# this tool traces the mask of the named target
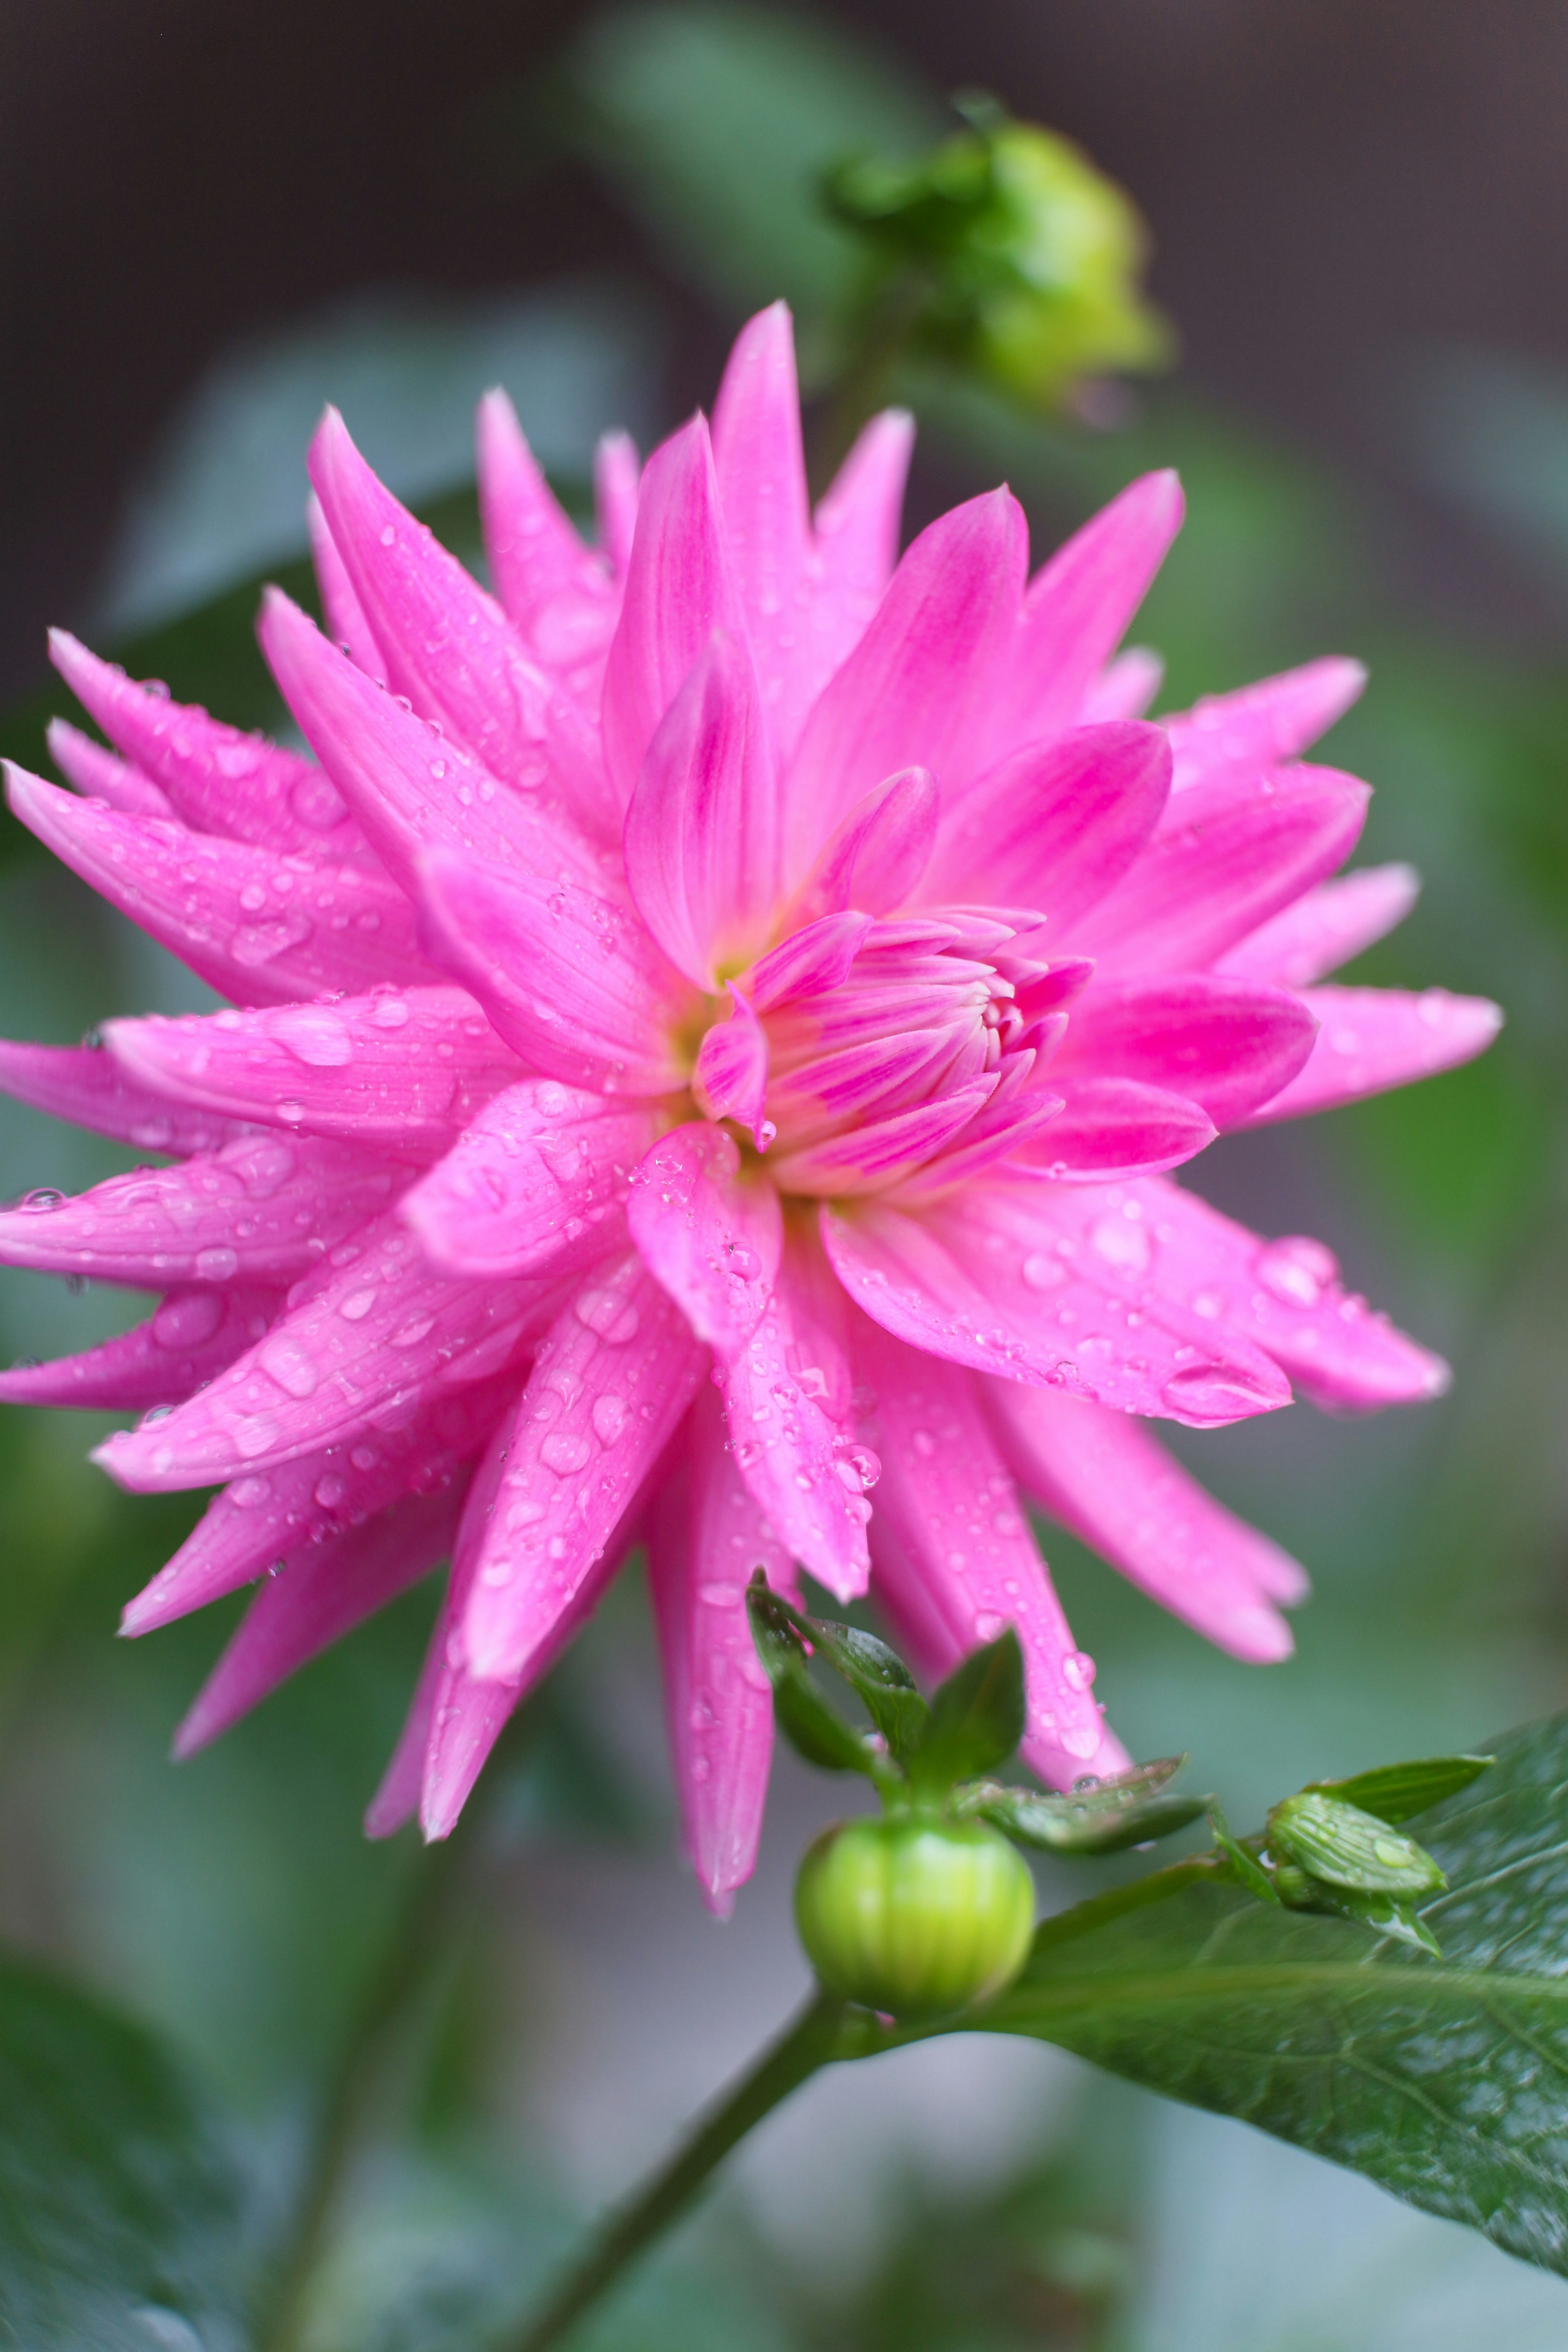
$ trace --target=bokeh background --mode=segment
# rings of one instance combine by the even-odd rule
[[[1167,656],[1166,708],[1328,650],[1362,654],[1373,683],[1328,752],[1378,788],[1362,859],[1410,858],[1426,882],[1419,910],[1362,976],[1495,994],[1510,1026],[1483,1064],[1384,1101],[1215,1147],[1193,1175],[1208,1196],[1268,1232],[1322,1234],[1353,1281],[1455,1363],[1453,1393],[1420,1413],[1331,1423],[1306,1409],[1181,1444],[1207,1481],[1310,1564],[1316,1584],[1293,1662],[1264,1672],[1218,1658],[1056,1533],[1047,1549],[1114,1720],[1139,1754],[1183,1750],[1239,1822],[1303,1779],[1455,1745],[1568,1702],[1568,1233],[1563,1106],[1568,1052],[1568,16],[1546,0],[876,0],[819,11],[301,0],[216,9],[191,0],[0,5],[0,748],[40,766],[43,625],[56,619],[243,724],[280,721],[247,628],[258,575],[300,581],[304,441],[328,396],[394,488],[469,551],[472,401],[501,380],[564,493],[580,493],[595,433],[625,422],[646,446],[710,393],[738,320],[781,291],[795,303],[807,359],[849,265],[810,194],[813,170],[848,148],[915,149],[943,131],[945,91],[974,84],[1082,142],[1143,208],[1157,243],[1152,289],[1181,329],[1183,364],[1087,425],[1037,423],[935,375],[904,384],[922,424],[909,524],[1005,476],[1028,507],[1037,557],[1136,471],[1177,463],[1192,519],[1134,633]],[[353,2120],[353,2153],[296,2340],[315,2352],[501,2346],[552,2257],[785,2012],[805,1979],[786,1917],[794,1858],[841,1792],[781,1760],[762,1871],[725,1927],[710,1922],[679,1862],[645,1605],[634,1571],[515,1730],[477,1830],[443,1875],[405,1839],[367,1847],[358,1820],[395,1735],[432,1604],[413,1593],[190,1765],[167,1764],[167,1738],[233,1622],[225,1610],[132,1646],[113,1640],[118,1609],[179,1539],[190,1505],[120,1498],[87,1463],[81,1419],[0,1418],[0,1931],[154,2028],[211,2105],[247,2188],[247,2259],[266,2267],[326,2101]],[[1568,2288],[1247,2129],[1177,2111],[1046,2052],[969,2036],[819,2081],[760,2134],[717,2196],[584,2342],[696,2352],[1468,2352],[1483,2333],[1542,2352],[1568,2336]],[[109,1012],[195,1006],[201,989],[45,859],[7,817],[0,833],[0,1030],[69,1042]],[[0,1280],[0,1354],[57,1354],[133,1320],[142,1302],[14,1274]],[[9,1106],[0,1112],[0,1189],[81,1188],[123,1159]],[[242,2327],[93,2308],[74,2342],[223,2351]]]

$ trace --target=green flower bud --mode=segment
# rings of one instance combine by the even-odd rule
[[[1353,1805],[1309,1790],[1277,1804],[1268,1818],[1268,1838],[1270,1853],[1293,1863],[1317,1880],[1358,1893],[1383,1893],[1408,1897],[1437,1893],[1447,1884],[1438,1865],[1419,1844]]]
[[[1002,1990],[1017,1974],[1028,1951],[1034,1923],[1034,1887],[1027,1866],[1005,1837],[984,1823],[903,1818],[868,1819],[834,1826],[818,1837],[804,1858],[795,1890],[795,1916],[801,1939],[825,1987],[842,1997],[904,2020],[951,2015]]]

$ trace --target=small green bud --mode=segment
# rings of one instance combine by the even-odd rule
[[[795,1917],[802,1942],[824,1985],[833,1993],[903,2020],[952,2015],[1003,1990],[1018,1972],[1028,1951],[1034,1923],[1034,1886],[1026,1865],[1004,1836],[981,1822],[884,1817],[836,1825],[820,1835],[805,1856],[796,1884]]]
[[[1336,1799],[1309,1790],[1280,1802],[1268,1816],[1268,1840],[1270,1852],[1296,1864],[1316,1880],[1357,1893],[1381,1893],[1408,1897],[1439,1893],[1447,1884],[1438,1865],[1421,1846],[1375,1817]]]

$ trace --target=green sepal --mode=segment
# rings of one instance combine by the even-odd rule
[[[771,1604],[808,1643],[812,1652],[843,1678],[861,1701],[894,1758],[902,1762],[924,1735],[931,1716],[929,1708],[906,1664],[894,1650],[877,1637],[844,1623],[810,1617],[778,1594],[770,1594]]]
[[[944,1799],[957,1782],[988,1773],[1013,1756],[1026,1726],[1023,1658],[1016,1633],[1009,1626],[997,1640],[973,1652],[933,1694],[926,1731],[906,1759],[913,1792],[926,1801]]]
[[[1464,1754],[1415,1760],[1367,1771],[1343,1780],[1310,1783],[1302,1793],[1323,1794],[1354,1806],[1387,1823],[1397,1824],[1464,1790],[1497,1760],[1491,1756]]]
[[[984,1784],[960,1800],[962,1811],[973,1810],[1019,1842],[1062,1854],[1090,1856],[1116,1852],[1176,1832],[1202,1816],[1214,1802],[1212,1796],[1167,1794],[1165,1786],[1187,1759],[1163,1759],[1065,1794],[1052,1795],[995,1784]]]
[[[1279,1802],[1268,1815],[1267,1836],[1270,1854],[1297,1864],[1310,1877],[1357,1894],[1377,1893],[1407,1898],[1440,1892],[1447,1884],[1441,1869],[1422,1846],[1379,1818],[1341,1799],[1308,1789]]]
[[[1218,1805],[1210,1804],[1207,1814],[1209,1825],[1229,1873],[1250,1893],[1262,1901],[1274,1906],[1281,1905],[1281,1897],[1272,1879],[1255,1854],[1235,1839]]]
[[[1318,1881],[1289,1864],[1276,1870],[1275,1882],[1279,1898],[1290,1909],[1350,1919],[1378,1934],[1389,1936],[1440,1959],[1443,1954],[1436,1937],[1412,1904],[1384,1891],[1354,1892]]]
[[[795,1612],[770,1591],[760,1570],[747,1590],[747,1603],[753,1642],[772,1685],[776,1726],[805,1761],[823,1769],[856,1771],[874,1780],[879,1777],[880,1759],[868,1739],[856,1733],[821,1697],[809,1680],[806,1643],[794,1623]]]

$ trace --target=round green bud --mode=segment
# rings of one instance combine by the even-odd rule
[[[1355,1892],[1376,1892],[1412,1897],[1436,1893],[1447,1884],[1439,1866],[1419,1844],[1355,1806],[1320,1793],[1306,1790],[1279,1803],[1268,1816],[1268,1836],[1270,1852],[1295,1864],[1318,1880]]]
[[[837,1825],[821,1834],[805,1856],[795,1887],[795,1916],[801,1939],[825,1987],[842,1997],[906,2021],[951,2015],[1001,1990],[1021,1969],[1034,1926],[1034,1886],[1026,1863],[1003,1835],[984,1823],[879,1817]]]

